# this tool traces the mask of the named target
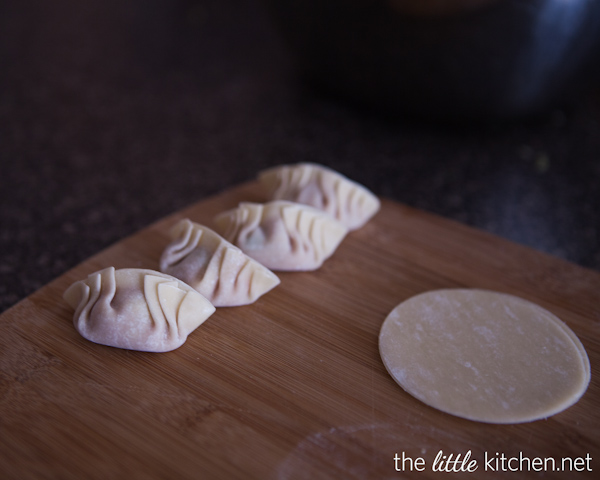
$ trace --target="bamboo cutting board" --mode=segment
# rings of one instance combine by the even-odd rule
[[[251,306],[218,309],[177,351],[157,354],[121,350],[94,344],[80,337],[72,325],[72,312],[61,297],[64,290],[73,282],[107,266],[156,268],[171,225],[184,216],[210,226],[214,215],[237,205],[240,200],[263,201],[256,184],[248,183],[198,203],[155,224],[92,257],[4,313],[0,319],[0,479],[27,478],[309,479],[455,478],[461,474],[432,471],[436,455],[471,455],[479,467],[473,478],[520,478],[545,474],[543,478],[564,478],[564,472],[503,472],[501,456],[534,458],[571,459],[582,477],[592,477],[600,467],[600,398],[598,370],[600,359],[600,274],[593,272],[459,224],[384,199],[378,215],[363,228],[348,235],[334,255],[316,272],[279,274],[282,283]],[[378,352],[378,331],[389,310],[408,297],[432,289],[456,287],[484,288],[521,296],[555,313],[576,332],[590,356],[592,381],[584,397],[568,410],[546,420],[516,425],[489,425],[456,418],[426,406],[403,391],[386,372]],[[393,457],[414,459],[412,474],[407,460],[403,466]]]

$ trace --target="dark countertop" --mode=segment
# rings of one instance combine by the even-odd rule
[[[258,0],[166,1],[93,1],[57,0],[53,1],[0,2],[0,312],[94,253],[168,214],[230,186],[253,178],[259,170],[275,164],[313,161],[329,165],[381,195],[459,221],[593,269],[600,269],[600,91],[584,95],[573,106],[558,108],[538,119],[503,125],[451,128],[414,121],[385,119],[317,93],[300,82],[286,50]]]

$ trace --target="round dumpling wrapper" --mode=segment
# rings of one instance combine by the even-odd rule
[[[590,380],[590,365],[585,349],[574,333],[552,313],[533,303],[512,295],[476,289],[443,289],[424,293],[408,299],[392,310],[382,325],[379,338],[380,354],[387,370],[397,383],[410,394],[427,404],[442,411],[471,420],[492,423],[521,423],[549,417],[576,403],[586,390]]]

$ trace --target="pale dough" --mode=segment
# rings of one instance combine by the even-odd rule
[[[545,418],[570,407],[583,395],[590,381],[590,364],[585,349],[574,333],[552,313],[533,303],[511,295],[476,289],[443,289],[424,293],[408,299],[393,309],[382,325],[379,338],[380,355],[389,373],[407,392],[430,406],[451,414],[472,420],[493,423],[519,423]]]

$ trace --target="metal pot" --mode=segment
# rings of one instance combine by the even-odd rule
[[[306,79],[329,91],[364,105],[395,114],[416,114],[421,116],[451,119],[510,118],[537,114],[580,92],[597,72],[592,68],[600,62],[600,0],[264,0]]]

